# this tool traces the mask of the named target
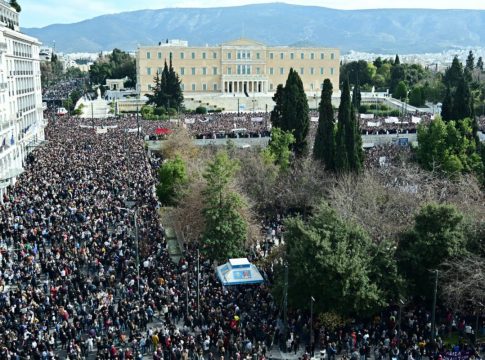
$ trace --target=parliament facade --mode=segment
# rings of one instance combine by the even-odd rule
[[[171,54],[173,66],[182,81],[182,89],[185,94],[203,94],[215,96],[239,96],[244,97],[273,95],[278,84],[285,84],[290,67],[297,71],[301,78],[308,96],[319,96],[322,82],[328,77],[332,82],[334,91],[338,91],[340,52],[337,48],[270,46],[248,39],[240,39],[216,46],[190,47],[186,41],[168,41],[155,46],[142,46],[138,48],[136,56],[137,70],[137,86],[141,95],[151,93],[156,73],[162,71],[165,60],[168,64]]]

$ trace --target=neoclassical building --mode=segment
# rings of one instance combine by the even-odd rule
[[[290,68],[295,69],[299,73],[304,85],[305,90],[309,96],[319,95],[320,89],[324,79],[330,78],[337,93],[338,89],[340,54],[339,49],[333,48],[309,47],[269,46],[262,43],[248,39],[240,39],[215,46],[208,46],[190,47],[186,41],[175,40],[153,46],[139,46],[136,54],[138,91],[143,95],[150,93],[156,73],[162,71],[165,61],[169,61],[171,55],[175,71],[180,75],[185,96],[194,96],[198,94],[246,97],[256,96],[273,95],[278,84],[285,84]]]

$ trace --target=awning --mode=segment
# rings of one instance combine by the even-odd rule
[[[263,278],[256,266],[252,264],[245,258],[240,258],[236,259],[231,259],[225,264],[217,267],[216,272],[219,279],[224,286],[239,285],[260,284],[264,282]]]

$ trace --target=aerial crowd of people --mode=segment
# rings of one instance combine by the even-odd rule
[[[325,356],[328,360],[340,356],[364,359],[373,356],[379,359],[410,359],[433,358],[447,351],[445,344],[430,345],[429,312],[408,305],[402,317],[402,332],[398,328],[396,308],[390,308],[377,318],[359,320],[329,329],[316,322],[311,325],[308,311],[290,310],[287,326],[281,322],[281,300],[274,297],[270,290],[273,274],[271,266],[262,268],[266,283],[259,286],[222,287],[215,274],[212,263],[200,255],[199,284],[197,288],[197,248],[186,244],[183,258],[176,262],[170,257],[163,227],[158,212],[160,206],[155,195],[156,173],[161,159],[149,156],[137,134],[124,131],[133,125],[133,119],[118,120],[119,126],[99,134],[76,118],[62,117],[50,122],[46,130],[47,144],[29,155],[25,172],[2,200],[0,208],[0,359],[139,359],[145,357],[155,359],[263,359],[291,352],[302,358]],[[282,243],[283,219],[283,215],[274,218],[269,217],[262,222],[263,245],[247,256],[252,260],[266,256],[272,248]],[[445,335],[452,326],[466,333],[468,324],[463,319],[442,309],[438,314],[440,336]],[[463,341],[456,350],[477,357],[477,349]],[[103,126],[106,120],[94,119],[94,126]],[[315,333],[315,343],[309,343],[312,329]]]

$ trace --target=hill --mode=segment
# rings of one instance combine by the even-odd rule
[[[217,8],[173,8],[157,10],[144,10],[101,16],[73,24],[56,24],[41,28],[24,28],[23,32],[36,37],[46,44],[56,43],[56,50],[64,52],[95,52],[117,48],[129,51],[136,49],[138,45],[151,45],[167,39],[187,39],[191,45],[217,44],[243,36],[272,45],[285,45],[297,43],[313,44],[340,48],[344,51],[351,50],[381,53],[411,53],[434,52],[471,46],[485,46],[485,11],[477,10],[386,9],[366,10],[338,10],[320,7],[272,3],[264,4]]]

